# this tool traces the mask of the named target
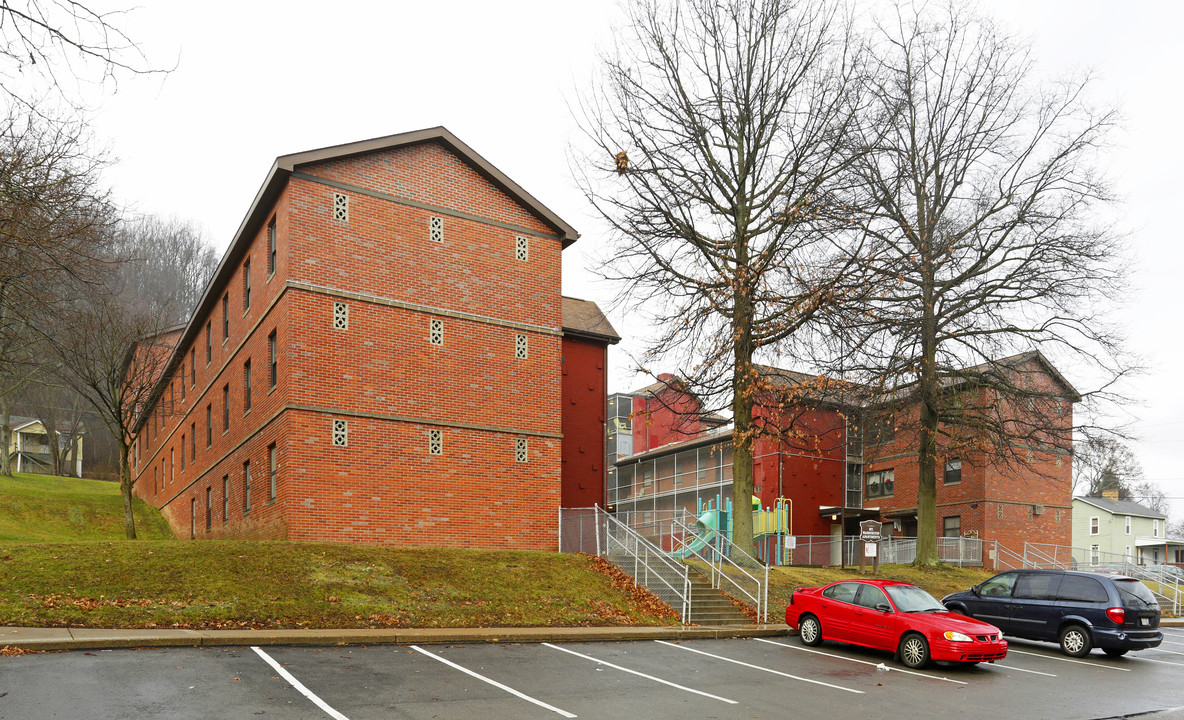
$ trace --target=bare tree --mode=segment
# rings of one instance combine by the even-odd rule
[[[1118,491],[1122,497],[1129,495],[1131,489],[1143,479],[1143,469],[1134,452],[1119,439],[1104,435],[1089,434],[1074,446],[1074,493],[1090,497],[1101,497],[1103,492],[1110,490]]]
[[[107,252],[116,213],[107,189],[102,186],[100,177],[106,159],[92,152],[87,134],[77,124],[49,120],[41,114],[14,112],[0,122],[0,410],[3,442],[8,436],[7,412],[14,398],[43,359],[33,348],[42,335],[43,325],[57,303],[88,289]],[[8,454],[4,451],[0,472],[9,474]]]
[[[604,276],[622,284],[624,301],[658,330],[641,364],[673,363],[686,388],[705,402],[704,412],[730,407],[734,423],[734,507],[750,508],[753,487],[752,446],[761,428],[753,418],[763,380],[753,360],[784,342],[843,289],[851,219],[840,180],[851,159],[848,142],[859,109],[858,66],[843,9],[825,0],[637,0],[629,7],[630,23],[616,53],[604,57],[599,88],[582,109],[586,151],[573,153],[573,171],[585,194],[613,229],[611,257],[601,269]],[[752,515],[740,512],[734,516],[733,539],[741,547],[752,546]]]
[[[871,41],[874,110],[866,115],[868,149],[854,169],[865,191],[866,229],[872,237],[865,278],[874,291],[859,312],[844,316],[834,327],[846,340],[839,365],[849,376],[889,394],[899,406],[920,407],[914,438],[919,464],[917,564],[936,563],[936,460],[940,447],[970,446],[997,462],[1013,462],[1030,447],[1066,452],[1072,444],[1066,404],[1078,399],[1068,383],[1047,382],[1046,358],[1087,368],[1102,380],[1084,396],[1097,401],[1109,395],[1113,381],[1129,370],[1117,334],[1104,315],[1123,288],[1124,265],[1120,240],[1101,217],[1111,198],[1093,163],[1116,119],[1112,111],[1095,112],[1087,101],[1088,80],[1039,83],[1026,47],[1007,36],[989,20],[955,5],[903,5],[879,23]]]
[[[63,383],[55,363],[45,363],[36,375],[31,378],[22,395],[22,404],[44,427],[47,433],[51,474],[58,476],[76,476],[76,455],[77,441],[83,434],[83,416],[88,406],[85,400],[74,390]]]
[[[129,266],[124,272],[126,290],[151,306],[151,311],[171,319],[175,323],[187,321],[217,267],[219,257],[198,226],[176,218],[162,219],[155,216],[140,216],[130,221],[127,228],[118,236],[118,254]]]
[[[96,6],[70,0],[0,0],[0,76],[3,93],[20,105],[35,109],[46,90],[53,89],[63,98],[71,94],[65,86],[66,82],[103,84],[115,81],[120,73],[130,75],[164,73],[169,71],[152,68],[141,50],[119,26],[126,12],[98,10]]]

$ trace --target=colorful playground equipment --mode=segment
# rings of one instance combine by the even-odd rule
[[[792,499],[778,498],[772,508],[762,508],[759,497],[753,496],[752,502],[754,545],[755,557],[768,565],[783,565],[787,559],[785,538],[792,535]],[[717,495],[715,499],[704,502],[700,500],[695,527],[695,534],[689,541],[681,544],[670,552],[671,556],[684,559],[702,553],[704,549],[715,545],[714,541],[720,536],[731,539],[733,504],[731,499]]]

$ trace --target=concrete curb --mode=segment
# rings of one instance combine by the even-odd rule
[[[629,627],[453,628],[398,629],[262,630],[112,629],[68,628],[0,628],[0,647],[31,651],[108,649],[142,647],[182,647],[302,645],[320,646],[370,645],[575,642],[597,642],[772,637],[789,635],[791,631],[785,625],[753,625],[747,626]]]

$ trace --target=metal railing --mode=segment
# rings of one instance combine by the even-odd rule
[[[719,590],[733,590],[741,601],[749,600],[755,608],[759,622],[768,622],[768,567],[720,533],[716,532],[708,539],[698,534],[696,529],[678,520],[672,520],[669,525],[671,537],[682,536],[683,559],[689,559],[686,553],[703,563],[707,570],[713,588]],[[759,579],[751,570],[764,576]]]
[[[841,539],[830,536],[794,536],[794,548],[785,551],[785,564],[825,566],[858,565],[864,548],[859,536],[845,536]],[[995,543],[975,538],[962,538],[936,537],[938,558],[943,563],[960,566],[984,567],[984,546],[994,547]],[[877,551],[879,564],[906,564],[914,562],[916,555],[916,538],[882,538]]]
[[[662,601],[679,611],[682,624],[689,624],[691,594],[690,567],[672,558],[657,545],[635,528],[598,508],[560,509],[560,552],[581,552],[609,559]]]

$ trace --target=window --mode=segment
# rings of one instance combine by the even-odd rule
[[[223,479],[223,509],[222,518],[225,523],[229,520],[230,487],[229,480],[229,476],[225,475]]]
[[[275,273],[276,267],[276,219],[274,215],[270,220],[267,227],[268,266],[268,272],[269,276]]]
[[[428,432],[428,444],[429,454],[434,455],[442,455],[443,447],[443,431],[440,429],[430,429]]]
[[[879,588],[871,585],[860,583],[859,591],[855,601],[856,605],[873,609],[880,605],[890,606],[888,600],[883,591]]]
[[[349,324],[349,306],[345,303],[334,303],[333,320],[333,328],[336,330],[348,330]]]
[[[349,199],[347,195],[340,193],[333,193],[333,219],[342,222],[349,223]]]
[[[230,389],[229,384],[226,384],[223,389],[223,402],[224,406],[223,411],[223,432],[227,432],[230,427]]]
[[[212,526],[212,487],[207,486],[205,495],[206,503],[205,527],[208,532]]]
[[[1160,537],[1160,520],[1156,519],[1153,522],[1152,530],[1153,528],[1152,537]]]
[[[190,371],[191,369],[191,386],[195,388],[196,386],[196,349],[191,347]]]
[[[889,497],[893,496],[894,490],[894,470],[890,469],[867,473],[866,478],[866,498],[872,498]]]
[[[519,438],[515,440],[515,453],[517,462],[521,463],[525,463],[529,461],[528,444],[527,438]]]
[[[344,447],[348,445],[348,421],[335,418],[332,422],[332,428],[331,432],[332,438],[332,445],[340,447]]]
[[[196,507],[197,501],[196,497],[192,497],[190,505],[191,515],[191,539],[196,538],[196,515],[197,511]]]
[[[175,483],[175,450],[172,448],[170,448],[169,465],[169,484]]]
[[[243,267],[243,311],[244,315],[250,309],[251,299],[251,264],[249,256],[245,261]]]
[[[1089,535],[1100,535],[1100,517],[1096,516],[1092,516],[1089,520],[1089,528],[1090,526]]]
[[[269,470],[269,501],[275,501],[277,496],[278,453],[276,444],[274,443],[268,446]]]
[[[212,326],[211,321],[207,321],[206,334],[206,345],[205,360],[207,367],[210,363],[212,358]]]
[[[186,438],[185,434],[181,434],[180,445],[181,467],[182,472],[184,472],[186,459],[185,460],[186,452],[185,454],[186,444]]]
[[[228,293],[224,295],[222,302],[222,334],[224,342],[229,336],[229,306]]]
[[[268,337],[269,359],[269,387],[273,388],[277,385],[278,379],[277,352],[277,331],[273,330]]]
[[[1132,535],[1132,516],[1125,516],[1125,535]]]
[[[890,412],[884,411],[883,413],[875,415],[868,419],[867,438],[868,444],[881,444],[893,441],[895,428],[894,421],[894,417]]]
[[[944,473],[944,484],[956,484],[961,482],[962,461],[958,458],[952,458],[946,462]]]
[[[1018,576],[1013,595],[1016,598],[1043,600],[1057,600],[1057,588],[1061,585],[1062,578],[1061,574],[1025,573]]]
[[[1057,595],[1059,600],[1066,602],[1079,602],[1104,603],[1108,601],[1109,597],[1105,587],[1096,579],[1088,576],[1067,574],[1062,577]],[[1091,564],[1097,564],[1100,558],[1099,547],[1095,544],[1091,549]]]
[[[244,406],[244,415],[251,411],[252,404],[251,381],[251,362],[248,358],[244,363],[243,370]]]
[[[190,438],[191,436],[190,451],[190,461],[195,463],[196,455],[196,447],[197,443],[196,436],[196,421],[192,421],[191,424]]]
[[[524,262],[529,261],[529,242],[527,237],[523,236],[516,236],[515,255],[517,260]]]
[[[853,582],[845,582],[832,585],[823,591],[823,595],[835,600],[848,603],[854,603],[857,592],[862,584]]]
[[[180,369],[179,378],[180,376],[180,383],[179,381],[181,399],[184,401],[186,397],[186,389],[184,384],[185,374],[185,367],[182,362]]]
[[[442,319],[432,318],[429,324],[429,342],[434,345],[442,346],[444,337],[444,328]]]
[[[960,537],[961,531],[960,516],[951,516],[943,518],[943,537]]]
[[[248,514],[251,508],[250,498],[251,482],[250,461],[243,462],[243,510],[244,514]]]
[[[434,242],[443,242],[444,236],[443,221],[441,217],[431,216],[433,217],[429,217],[429,239]]]
[[[990,579],[981,584],[979,588],[979,594],[984,597],[1011,597],[1013,588],[1016,583],[1018,573],[1006,573]]]

